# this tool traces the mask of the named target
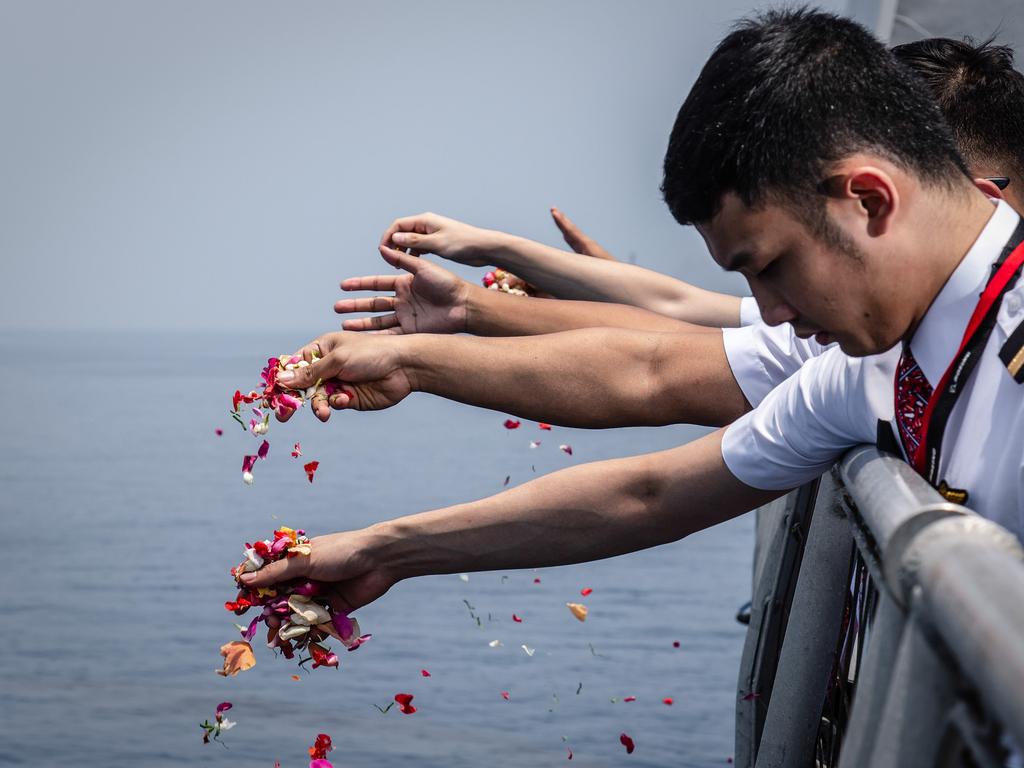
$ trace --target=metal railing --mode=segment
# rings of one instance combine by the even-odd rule
[[[1018,763],[1024,748],[1024,552],[1015,536],[963,507],[947,502],[904,462],[866,446],[851,450],[829,474],[759,511],[751,618],[739,676],[736,728],[736,765],[749,768],[971,766],[986,768]]]

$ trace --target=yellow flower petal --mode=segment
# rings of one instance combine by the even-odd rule
[[[221,646],[220,653],[224,658],[223,669],[217,671],[220,676],[235,676],[238,672],[247,670],[253,667],[256,663],[251,645],[244,641],[234,641]]]
[[[588,610],[587,606],[581,603],[571,603],[565,603],[571,612],[578,620],[582,622],[586,620],[588,614]]]

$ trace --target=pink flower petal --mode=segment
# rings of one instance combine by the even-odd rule
[[[573,450],[571,445],[567,444],[563,444],[559,446],[560,450],[569,455],[573,455]]]
[[[218,704],[216,708],[216,714],[220,714],[231,709],[233,705],[229,702],[223,702]]]
[[[421,669],[420,672],[422,677],[430,677],[432,676],[430,672],[429,671],[425,669]]]
[[[503,425],[506,429],[511,430],[519,428],[521,426],[521,422],[518,420],[510,419],[506,419]]]
[[[243,458],[242,469],[243,473],[246,472],[251,472],[254,467],[258,457],[255,455],[245,455]]]
[[[264,459],[267,457],[269,450],[269,442],[265,439],[260,446],[257,452],[257,457],[260,459]]]

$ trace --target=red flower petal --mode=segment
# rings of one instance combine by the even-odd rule
[[[674,648],[680,648],[681,645],[679,641],[673,641],[672,645],[673,645]]]
[[[587,588],[583,588],[581,591],[581,595],[585,597],[590,595],[593,591],[593,589],[588,587]]]
[[[312,483],[313,481],[314,475],[317,470],[319,466],[319,461],[312,461],[305,464],[303,468],[307,475],[309,482]]]
[[[635,702],[636,700],[636,696],[628,696],[624,697],[623,701],[628,703],[631,702]]]
[[[522,618],[515,614],[513,614],[512,617],[513,621],[517,623],[522,623]]]
[[[501,694],[502,698],[507,701],[510,701],[510,693],[507,691],[502,691]]]
[[[541,579],[538,577],[533,579],[533,583],[535,584],[539,584],[541,583]]]
[[[521,425],[520,420],[506,419],[504,423],[504,427],[509,430],[518,429]]]
[[[667,698],[663,698],[662,703],[668,706],[672,706],[674,702],[673,698],[669,697],[665,697]]]
[[[544,423],[539,423],[538,425],[541,430],[551,431],[552,427],[550,424]]]
[[[430,677],[432,676],[430,672],[426,669],[422,669],[421,668],[420,673],[422,677]]]
[[[627,754],[631,754],[635,748],[635,744],[632,738],[626,733],[621,733],[619,739],[621,744],[626,748]]]
[[[573,757],[573,753],[571,749],[567,747],[568,754],[567,759],[572,761]]]
[[[223,434],[223,429],[218,428],[216,429],[215,430],[215,434],[218,436],[222,436]]]
[[[257,451],[257,455],[259,459],[265,459],[268,454],[269,448],[269,442],[266,440],[264,440]]]
[[[412,694],[404,693],[399,693],[395,695],[394,700],[398,703],[400,711],[404,714],[412,714],[418,710],[411,703],[414,697]]]

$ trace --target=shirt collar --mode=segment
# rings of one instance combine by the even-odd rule
[[[993,214],[972,246],[965,255],[925,314],[910,343],[912,354],[932,387],[936,387],[955,354],[965,330],[989,276],[990,268],[1013,233],[1019,218],[1015,211],[1004,201],[998,201]]]

